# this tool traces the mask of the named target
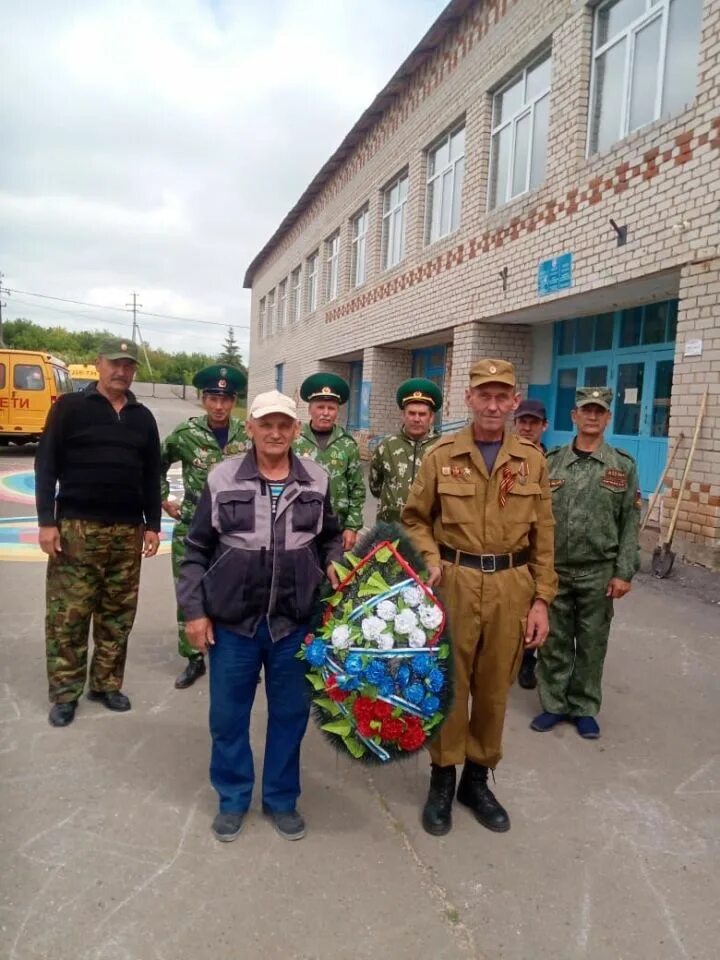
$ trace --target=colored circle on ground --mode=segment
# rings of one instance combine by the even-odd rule
[[[37,541],[38,531],[37,518],[19,517],[0,518],[0,561],[31,562],[37,562],[47,560],[46,556],[39,547]],[[164,517],[161,522],[160,547],[157,555],[168,554],[170,551],[174,520]]]
[[[14,503],[35,505],[35,479],[33,471],[0,471],[0,500]],[[177,500],[182,500],[183,494],[183,487],[180,468],[169,470],[168,477],[171,495],[175,496]]]

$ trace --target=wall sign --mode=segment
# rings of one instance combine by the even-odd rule
[[[703,343],[702,339],[690,339],[685,341],[684,353],[684,357],[688,357],[701,356],[703,351]]]
[[[572,287],[573,256],[571,252],[567,252],[556,257],[541,261],[538,265],[537,289],[539,297]]]

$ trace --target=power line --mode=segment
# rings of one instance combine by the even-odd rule
[[[29,296],[98,309],[116,311],[125,313],[129,312],[127,308],[100,304],[38,293],[30,291],[25,291],[8,288],[6,292],[20,295]],[[249,325],[217,321],[203,320],[198,318],[186,317],[137,310],[138,314],[148,317],[171,320],[186,323],[196,323],[226,327],[232,326],[237,329],[250,329]]]

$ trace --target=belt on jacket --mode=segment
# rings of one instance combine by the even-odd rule
[[[528,563],[530,555],[529,549],[524,549],[516,553],[499,555],[491,554],[483,554],[479,555],[468,553],[440,544],[439,549],[441,558],[451,563],[480,570],[485,573],[492,573],[525,565]]]

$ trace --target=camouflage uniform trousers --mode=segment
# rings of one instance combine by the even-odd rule
[[[176,584],[179,577],[181,564],[185,554],[185,540],[190,524],[180,520],[175,523],[172,538],[171,555],[173,576]],[[185,626],[185,618],[182,611],[178,606],[177,611],[178,645],[179,655],[184,658],[191,659],[199,656],[198,651],[189,644]]]
[[[139,588],[143,527],[127,523],[109,524],[73,519],[59,521],[62,554],[48,559],[46,583],[46,651],[50,702],[63,703],[77,700],[82,694],[86,683],[89,627],[92,617],[94,649],[90,669],[89,686],[93,691],[106,692],[120,690],[123,682],[128,637],[135,618]]]
[[[559,589],[549,611],[550,631],[547,641],[538,652],[537,678],[540,700],[544,710],[556,714],[572,716],[596,716],[600,710],[602,694],[601,688],[604,663],[613,613],[613,601],[606,596],[607,584],[614,574],[614,564],[600,564],[567,569],[558,568]]]

